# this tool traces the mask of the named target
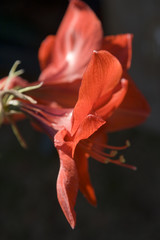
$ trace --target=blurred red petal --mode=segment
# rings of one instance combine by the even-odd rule
[[[47,67],[48,64],[52,62],[51,61],[54,45],[55,41],[55,37],[54,35],[50,35],[46,37],[42,42],[39,49],[38,55],[40,66],[42,70],[46,67]]]
[[[71,84],[66,83],[54,84],[46,84],[46,82],[44,83],[42,87],[28,92],[28,94],[38,101],[40,103],[46,105],[50,105],[54,102],[55,104],[55,102],[62,107],[67,108],[69,108],[74,107],[78,98],[78,94],[81,80],[76,80],[78,81],[75,81]]]
[[[118,58],[124,68],[125,69],[126,69],[130,68],[132,56],[132,43],[133,35],[131,34],[118,34],[120,35],[115,35],[107,36],[105,37],[103,42],[102,49],[104,49],[108,51]]]
[[[89,174],[88,163],[88,157],[87,153],[84,152],[83,147],[82,149],[80,145],[78,145],[75,152],[75,156],[74,158],[76,162],[78,174],[79,182],[79,188],[83,195],[85,196],[89,203],[96,207],[97,203],[95,192],[93,186],[92,186]]]
[[[125,74],[125,78],[129,79],[128,84],[128,90],[126,95],[123,101],[119,107],[114,113],[108,120],[107,130],[110,131],[115,131],[133,127],[138,125],[144,122],[150,113],[150,108],[148,104],[148,103],[143,95],[136,86],[129,75]]]
[[[127,92],[128,88],[128,81],[126,79],[122,79],[121,82],[121,83],[118,90],[114,93],[113,93],[111,98],[108,103],[107,103],[102,107],[95,112],[102,117],[104,119],[108,119],[108,117],[110,117],[116,110],[123,101],[124,98]]]
[[[51,63],[41,74],[39,80],[42,81],[51,81],[64,82],[66,81],[71,82],[76,79],[81,78],[84,71],[90,59],[93,50],[99,50],[102,44],[103,34],[102,30],[101,23],[93,11],[89,7],[88,5],[81,1],[77,0],[71,0],[57,33],[56,38],[54,42],[54,47],[52,53],[52,59]]]

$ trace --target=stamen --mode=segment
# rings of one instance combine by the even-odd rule
[[[91,152],[95,152],[93,153],[99,154],[104,157],[111,157],[111,158],[117,155],[118,152],[116,151],[112,151],[109,153],[102,152],[100,149],[96,148],[96,147],[93,143],[92,145],[87,143],[86,142],[82,140],[81,143],[86,150],[86,151]]]
[[[122,154],[119,158],[119,160],[121,163],[125,163],[126,161],[123,155]]]
[[[95,142],[90,141],[92,140],[87,139],[86,140],[82,140],[80,143],[86,152],[90,156],[98,161],[106,164],[109,163],[114,163],[114,164],[129,168],[133,170],[134,170],[138,169],[136,167],[125,163],[126,161],[123,155],[120,155],[118,159],[111,159],[114,158],[118,153],[117,149],[118,150],[122,150],[127,148],[128,146],[129,148],[130,143],[127,139],[126,144],[126,145],[121,147],[117,147],[108,145]],[[104,152],[98,147],[109,149],[115,149],[108,153]]]
[[[110,158],[107,158],[102,155],[99,154],[93,151],[88,153],[90,154],[90,156],[100,162],[105,164],[109,162],[110,160]]]
[[[101,150],[94,148],[96,147],[93,148],[92,146],[92,151],[94,151],[106,157],[111,157],[111,158],[117,155],[118,152],[116,151],[112,151],[109,153],[102,152]]]
[[[126,140],[126,146],[128,147],[132,146],[131,145],[129,140]]]
[[[118,151],[114,150],[113,149],[110,153],[111,157],[115,157],[118,153]]]
[[[109,162],[116,164],[116,165],[120,165],[120,166],[128,168],[132,170],[137,170],[137,168],[138,167],[134,166],[128,164],[122,163],[120,159],[112,160],[113,159],[109,159],[108,158]]]
[[[130,146],[130,144],[129,140],[127,140],[125,145],[123,146],[115,146],[104,144],[102,144],[98,142],[96,142],[96,145],[103,148],[115,150],[124,150]],[[88,139],[87,141],[89,141]]]

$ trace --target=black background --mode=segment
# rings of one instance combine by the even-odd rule
[[[134,33],[133,52],[133,62],[130,73],[138,86],[147,98],[152,108],[152,113],[146,123],[139,127],[110,135],[110,143],[117,145],[123,145],[126,139],[130,140],[132,144],[130,148],[124,152],[127,162],[138,167],[136,172],[110,164],[106,165],[101,164],[92,159],[90,161],[90,169],[92,181],[97,195],[98,203],[97,209],[90,206],[81,194],[78,195],[76,207],[77,217],[77,227],[72,231],[59,206],[56,195],[56,182],[59,166],[58,154],[48,138],[32,129],[27,121],[21,122],[19,126],[29,146],[28,150],[21,149],[9,126],[2,126],[0,130],[0,239],[4,240],[35,239],[41,240],[60,239],[79,239],[138,240],[156,240],[160,239],[160,193],[159,189],[160,177],[159,144],[160,145],[159,109],[160,83],[159,85],[160,40],[159,1],[115,1],[86,1],[94,10],[101,20],[104,27],[105,35],[129,32]],[[25,69],[24,77],[30,81],[37,80],[40,71],[37,54],[41,41],[49,34],[55,34],[69,1],[54,1],[10,1],[0,2],[0,77],[6,76],[15,60],[21,60],[21,67]]]

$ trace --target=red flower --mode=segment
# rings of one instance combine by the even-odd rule
[[[96,199],[93,187],[92,187],[88,170],[88,157],[90,156],[101,162],[106,163],[110,162],[134,169],[134,167],[123,163],[123,156],[116,160],[113,158],[116,154],[116,148],[106,145],[106,131],[113,130],[117,127],[122,128],[124,124],[117,125],[116,121],[114,121],[114,115],[119,114],[123,120],[123,112],[120,107],[123,106],[123,101],[127,93],[128,87],[128,81],[122,78],[123,74],[123,70],[119,61],[112,55],[108,52],[104,51],[97,52],[95,50],[93,56],[89,65],[83,76],[82,83],[80,88],[78,100],[75,106],[74,110],[70,109],[65,109],[57,107],[55,102],[50,105],[43,105],[28,95],[28,91],[32,90],[33,96],[37,86],[33,86],[22,79],[14,76],[8,82],[6,78],[0,82],[1,92],[1,108],[0,115],[6,114],[7,118],[10,113],[11,117],[18,112],[22,113],[30,117],[33,125],[39,130],[44,131],[54,142],[60,157],[60,169],[57,182],[57,193],[59,202],[64,213],[71,226],[74,228],[75,224],[75,215],[74,208],[78,189],[83,193],[91,204],[96,205]],[[147,116],[149,112],[146,109],[146,104],[138,114]],[[114,150],[109,153],[105,153],[101,150],[105,148]],[[134,99],[131,94],[131,100],[128,104],[129,111],[129,105]],[[131,118],[132,125],[134,125],[134,119]],[[126,126],[131,125],[127,121]],[[127,147],[127,145],[120,148],[121,149]],[[18,139],[23,143],[22,138]],[[113,127],[111,120],[113,117]],[[135,121],[137,125],[137,117]],[[12,118],[11,123],[14,123]],[[58,129],[57,135],[55,134]]]
[[[59,29],[56,37],[52,36],[47,37],[40,47],[39,56],[41,67],[43,69],[38,82],[31,84],[17,77],[12,77],[11,81],[3,80],[0,81],[0,124],[6,116],[13,124],[14,120],[14,115],[19,117],[19,112],[31,117],[32,124],[39,130],[46,132],[54,142],[60,157],[60,169],[57,182],[57,189],[58,199],[62,209],[70,225],[74,228],[76,219],[74,208],[78,189],[83,193],[91,204],[96,205],[96,197],[90,179],[88,168],[88,159],[90,156],[99,161],[105,163],[111,162],[134,169],[134,167],[123,163],[123,157],[116,159],[114,158],[118,149],[107,145],[106,132],[118,130],[134,126],[139,124],[145,120],[149,113],[149,106],[143,96],[135,86],[127,71],[130,66],[132,51],[131,47],[132,39],[132,34],[126,34],[107,37],[103,38],[101,23],[90,8],[86,4],[79,0],[71,0],[68,9]],[[94,52],[91,59],[92,51],[100,49],[104,49],[109,51]],[[43,86],[37,88],[36,84],[43,81]],[[103,152],[103,148],[112,150],[110,153]],[[74,109],[59,108],[62,107],[74,107]],[[90,62],[86,71],[86,65]],[[128,144],[120,149],[126,148]]]

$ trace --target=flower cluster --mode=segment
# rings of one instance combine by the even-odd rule
[[[78,191],[79,189],[86,198],[92,205],[96,205],[96,196],[90,178],[88,167],[88,158],[91,157],[100,162],[105,163],[113,163],[133,169],[137,169],[133,166],[126,164],[123,156],[119,156],[118,151],[127,148],[129,144],[128,140],[123,147],[110,146],[107,142],[107,133],[135,126],[143,122],[149,114],[150,110],[147,102],[142,94],[137,88],[127,72],[131,64],[132,50],[132,34],[122,34],[114,36],[108,36],[104,37],[102,27],[100,21],[90,7],[80,0],[71,0],[67,10],[58,30],[56,36],[50,35],[43,41],[40,47],[38,55],[41,68],[41,72],[38,80],[34,83],[30,83],[20,77],[22,70],[16,70],[19,63],[18,61],[14,64],[8,76],[0,80],[0,124],[5,123],[11,124],[14,132],[23,147],[27,146],[18,130],[17,121],[29,118],[34,128],[47,134],[51,139],[58,152],[60,160],[60,168],[57,181],[57,194],[60,205],[65,216],[72,228],[75,228],[76,216],[74,209]]]

